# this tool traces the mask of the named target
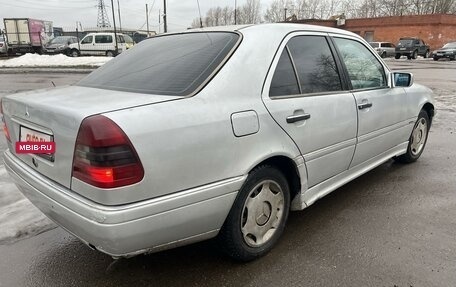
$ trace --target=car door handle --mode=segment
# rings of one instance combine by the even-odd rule
[[[309,114],[298,114],[300,115],[296,115],[288,116],[286,119],[287,123],[293,123],[304,120],[310,119],[311,115]]]
[[[358,104],[358,109],[362,110],[363,109],[372,107],[372,103],[360,103],[362,104]]]

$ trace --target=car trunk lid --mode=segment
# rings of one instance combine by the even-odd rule
[[[89,116],[123,109],[181,99],[183,97],[132,93],[77,86],[70,86],[61,88],[40,90],[13,95],[3,98],[4,115],[11,139],[8,144],[12,153],[40,173],[70,189],[73,159],[75,143],[79,128],[83,119]],[[15,142],[27,140],[27,134],[29,139],[35,136],[37,140],[55,141],[56,150],[54,155],[18,154],[15,150]]]

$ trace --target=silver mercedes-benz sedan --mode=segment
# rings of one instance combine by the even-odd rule
[[[423,152],[434,113],[432,93],[429,89],[414,83],[411,74],[391,71],[371,46],[357,35],[343,30],[297,24],[265,24],[196,30],[150,38],[112,60],[73,86],[27,92],[4,97],[2,102],[3,126],[9,149],[3,154],[6,167],[20,189],[44,214],[92,248],[116,257],[126,257],[192,243],[217,236],[224,251],[235,259],[247,261],[262,256],[274,246],[283,232],[290,210],[302,210],[333,190],[392,158],[407,164],[418,159]],[[54,149],[42,149],[40,143],[52,144]]]

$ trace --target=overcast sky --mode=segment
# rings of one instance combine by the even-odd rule
[[[62,27],[71,28],[75,27],[76,21],[80,21],[83,27],[96,27],[97,23],[97,7],[98,0],[0,0],[0,18],[32,18],[53,21],[55,27]],[[122,27],[126,28],[137,29],[141,28],[146,29],[145,22],[145,3],[149,5],[150,12],[149,21],[150,30],[154,30],[158,31],[158,19],[159,9],[163,10],[163,0],[119,0],[121,9]],[[173,31],[184,30],[191,25],[193,19],[198,17],[198,11],[197,0],[167,0],[168,30]],[[234,0],[199,0],[203,17],[209,8],[217,6],[230,6],[234,7]],[[109,18],[112,26],[111,0],[104,0],[108,10]],[[273,0],[260,0],[263,11]],[[237,5],[240,6],[244,4],[246,0],[237,0]],[[114,0],[114,4],[117,22],[117,0]],[[0,28],[3,28],[3,20],[1,20]]]

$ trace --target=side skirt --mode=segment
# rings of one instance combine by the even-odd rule
[[[308,206],[309,206],[319,199],[330,193],[336,189],[358,177],[387,161],[391,158],[405,153],[407,151],[408,141],[394,147],[383,153],[369,160],[351,168],[321,183],[316,185],[309,189],[305,190],[305,185],[300,193],[293,201],[292,206],[292,210],[301,210]]]

